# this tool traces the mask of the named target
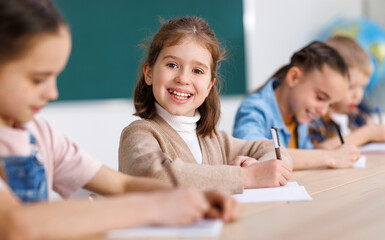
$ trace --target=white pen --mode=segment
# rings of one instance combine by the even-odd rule
[[[276,155],[277,159],[282,160],[280,150],[280,144],[279,139],[278,132],[277,128],[273,127],[271,127],[271,132],[274,144],[275,150]]]

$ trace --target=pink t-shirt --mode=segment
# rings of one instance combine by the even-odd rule
[[[63,198],[67,198],[73,193],[83,186],[95,175],[102,165],[102,164],[87,154],[60,132],[53,129],[43,118],[35,118],[24,125],[25,129],[16,129],[0,125],[0,156],[26,156],[31,154],[31,148],[29,132],[36,138],[39,154],[43,157],[44,165],[47,177],[48,191],[53,190],[60,194]],[[11,191],[6,183],[0,177],[0,191]]]

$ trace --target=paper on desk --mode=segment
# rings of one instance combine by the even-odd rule
[[[366,164],[366,156],[362,155],[360,157],[353,166],[353,168],[365,168]]]
[[[281,187],[268,188],[252,189],[247,189],[241,194],[233,194],[234,198],[240,202],[246,203],[249,202],[268,202],[291,201],[296,201],[313,200],[307,192],[304,186],[299,186],[297,182],[290,182],[286,185]]]
[[[216,220],[206,219],[197,221],[197,222],[189,226],[177,227],[150,226],[146,226],[135,228],[127,229],[123,229],[113,230],[106,233],[107,238],[111,238],[150,237],[210,237],[214,237],[219,235],[222,229],[223,225],[222,220],[214,219]]]
[[[380,153],[385,154],[385,143],[370,143],[360,147],[361,153]]]

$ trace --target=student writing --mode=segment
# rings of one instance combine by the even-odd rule
[[[172,225],[189,224],[207,214],[211,217],[221,217],[227,222],[238,215],[238,206],[228,193],[221,191],[201,192],[184,188],[173,189],[168,185],[149,179],[134,177],[117,172],[102,165],[84,152],[61,133],[52,128],[44,119],[35,117],[36,113],[50,101],[59,97],[55,80],[66,64],[71,48],[71,38],[68,25],[50,1],[44,0],[0,0],[0,221],[0,239],[61,239],[85,234],[100,233],[110,229],[138,226],[143,224]],[[57,191],[62,197],[67,198],[75,191],[81,187],[109,197],[91,202],[87,199],[52,202],[47,202],[51,190]],[[220,214],[212,209],[219,204],[222,210]]]
[[[370,57],[354,40],[348,37],[340,36],[335,36],[326,40],[325,43],[336,50],[343,57],[349,68],[349,74],[351,79],[349,88],[347,92],[341,100],[332,104],[327,114],[312,121],[309,126],[311,139],[316,148],[331,149],[339,145],[339,141],[336,129],[333,127],[336,122],[341,128],[342,134],[346,143],[350,143],[359,146],[371,142],[381,142],[385,141],[385,125],[376,123],[367,110],[363,109],[360,105],[364,95],[365,88],[369,82],[369,79],[373,71],[373,66],[371,62]]]
[[[266,84],[243,100],[237,112],[233,132],[234,137],[250,140],[257,140],[263,138],[271,138],[270,128],[274,126],[278,129],[281,142],[288,150],[293,159],[294,169],[299,169],[325,166],[335,168],[352,167],[354,163],[359,157],[359,149],[352,145],[346,144],[332,150],[308,150],[313,148],[308,132],[308,123],[314,118],[325,114],[330,104],[339,100],[344,96],[349,86],[348,69],[341,56],[332,48],[321,42],[313,42],[293,54],[290,63],[278,70]]]
[[[234,138],[223,131],[217,131],[215,127],[220,116],[220,105],[218,93],[215,85],[220,81],[217,75],[218,64],[222,57],[222,52],[214,33],[203,19],[195,17],[171,19],[163,24],[153,38],[134,93],[135,114],[144,119],[133,122],[123,130],[119,148],[119,170],[129,174],[154,177],[168,182],[167,176],[161,169],[159,158],[160,151],[168,154],[171,160],[171,166],[182,184],[197,187],[201,189],[223,188],[234,192],[242,192],[243,188],[273,187],[286,184],[291,175],[291,160],[285,149],[281,149],[283,162],[276,159],[273,142],[265,139],[257,141],[247,141]],[[252,166],[246,166],[251,159],[258,159],[257,163]]]

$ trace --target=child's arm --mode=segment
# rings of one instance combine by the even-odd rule
[[[98,233],[117,228],[122,228],[138,226],[143,224],[172,225],[180,225],[189,224],[202,217],[209,210],[209,205],[202,193],[189,189],[181,188],[176,190],[169,190],[152,193],[145,193],[125,195],[118,197],[106,198],[94,201],[84,200],[64,201],[49,203],[21,204],[11,193],[4,191],[0,191],[0,239],[50,239],[67,238],[81,235]]]
[[[139,192],[157,190],[168,189],[172,188],[170,184],[166,184],[155,180],[143,177],[135,177],[119,172],[117,172],[105,166],[102,166],[95,176],[83,187],[89,190],[104,195],[113,195],[120,194],[128,192]]]
[[[120,172],[117,172],[105,166],[103,166],[94,177],[86,184],[85,188],[103,195],[114,195],[129,192],[138,192],[170,189],[170,185],[161,182],[153,179],[142,177],[135,177],[124,174]],[[210,209],[207,214],[213,218],[221,218],[225,221],[231,221],[239,217],[238,216],[240,211],[240,206],[231,196],[227,191],[217,190],[205,192],[206,198],[210,204]],[[215,206],[221,206],[221,211],[218,211]]]
[[[284,161],[274,161],[275,155],[274,147],[271,141],[249,141],[236,139],[223,132],[219,132],[212,137],[200,139],[202,149],[202,153],[208,163],[198,165],[184,142],[180,143],[181,140],[175,131],[169,132],[165,132],[152,122],[146,121],[139,121],[133,123],[123,131],[120,143],[119,152],[119,167],[120,171],[133,175],[147,176],[159,179],[163,181],[168,181],[168,176],[163,170],[159,160],[162,158],[160,151],[167,152],[172,160],[171,165],[182,185],[192,186],[203,190],[221,188],[228,190],[234,193],[242,192],[243,188],[253,188],[284,185],[290,176],[291,168],[285,161],[291,161],[287,153],[283,148],[282,153]],[[228,163],[238,155],[248,155],[267,162],[245,169],[238,166],[229,166]],[[171,136],[172,132],[176,136]]]
[[[168,183],[169,179],[161,164],[161,160],[163,156],[162,152],[167,153],[171,160],[171,166],[181,185],[195,187],[202,190],[217,189],[225,189],[235,193],[240,193],[243,189],[241,171],[241,167],[228,166],[224,160],[217,146],[210,146],[212,149],[206,151],[210,156],[210,164],[198,164],[189,150],[186,144],[183,144],[182,140],[177,138],[177,132],[175,137],[163,131],[154,127],[153,123],[145,121],[141,121],[133,123],[123,131],[121,138],[119,149],[119,170],[130,175],[152,177]],[[203,155],[206,150],[202,150]]]
[[[242,167],[242,177],[245,189],[246,188],[275,187],[285,185],[291,176],[292,166],[292,160],[285,148],[281,146],[281,150],[282,160],[277,160],[274,146],[272,140],[262,139],[255,141],[248,141],[235,138],[222,131],[217,134],[221,136],[221,143],[224,152],[227,152],[227,160],[228,164]],[[251,159],[255,159],[254,164]]]
[[[223,151],[227,153],[227,163],[234,161],[236,157],[241,156],[246,156],[254,158],[261,162],[273,159],[277,159],[274,146],[273,141],[265,138],[261,138],[257,141],[253,140],[246,140],[235,138],[223,131],[218,131],[218,135],[220,135],[220,139],[222,140],[221,144]],[[292,160],[290,155],[285,147],[281,146],[280,149],[281,150],[282,162],[284,162],[290,166],[292,166]]]
[[[331,150],[313,149],[309,150],[305,149],[287,149],[293,159],[293,164],[294,170],[313,168],[323,167],[338,168],[348,168],[353,166],[355,162],[359,159],[360,153],[359,149],[353,145],[349,144],[343,144],[336,148]]]
[[[359,146],[366,144],[370,142],[385,142],[385,124],[378,124],[370,122],[362,127],[356,129],[346,136],[344,138],[345,143],[349,143],[354,145],[358,147]],[[334,136],[336,137],[331,138],[319,143],[314,147],[322,149],[333,149],[341,144],[338,136]]]

